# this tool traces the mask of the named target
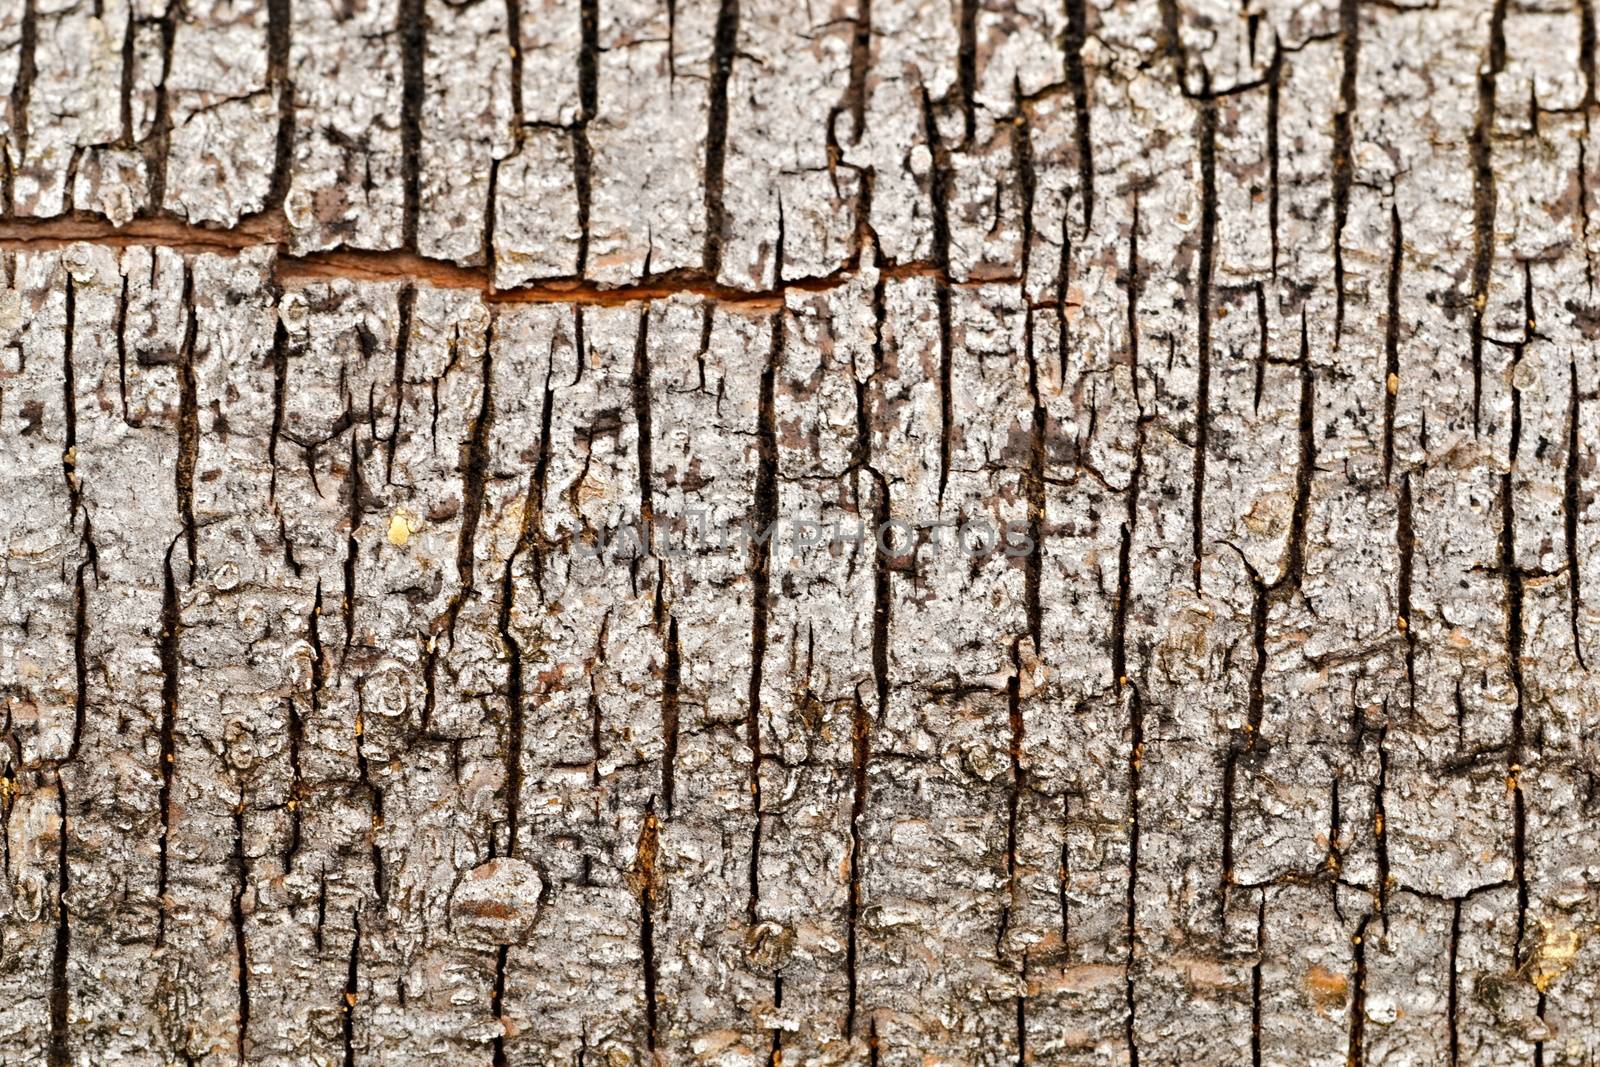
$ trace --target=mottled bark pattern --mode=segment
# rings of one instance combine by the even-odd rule
[[[1600,1050],[1600,734],[1597,471],[1596,17],[1591,3],[1138,0],[6,0],[0,22],[0,1064],[1343,1064],[1592,1064]],[[683,554],[698,512],[725,526],[787,524],[776,536]],[[955,528],[978,519],[1034,548],[969,559]],[[797,544],[804,520],[867,538]],[[616,529],[644,516],[660,536],[625,543]]]

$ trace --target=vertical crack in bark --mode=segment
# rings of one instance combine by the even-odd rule
[[[115,323],[115,339],[117,355],[119,400],[122,417],[125,424],[131,425],[127,396],[127,362],[126,329],[128,309],[128,277],[124,273],[121,280]]]
[[[970,146],[975,138],[977,77],[977,29],[976,24],[979,7],[978,0],[959,0],[958,17],[958,83],[962,107],[964,136],[963,145]]]
[[[758,540],[751,545],[750,575],[752,592],[751,663],[747,701],[746,737],[751,763],[749,784],[754,818],[749,862],[747,915],[754,926],[760,895],[760,859],[763,825],[761,778],[763,760],[760,719],[762,712],[762,686],[768,636],[773,524],[778,520],[779,492],[779,453],[776,410],[776,377],[784,362],[785,332],[785,313],[781,308],[771,317],[769,358],[760,378],[757,427],[758,461],[752,506]]]
[[[249,959],[244,902],[248,889],[250,873],[249,863],[244,850],[244,821],[245,799],[242,790],[240,798],[234,809],[232,818],[234,833],[232,858],[235,876],[235,887],[231,897],[230,908],[237,972],[238,1028],[236,1046],[238,1061],[243,1064],[246,1058],[251,1008]]]
[[[1569,400],[1564,481],[1563,513],[1569,597],[1569,625],[1575,655],[1580,668],[1586,670],[1579,625],[1581,605],[1580,562],[1578,547],[1579,521],[1583,508],[1580,469],[1580,397],[1575,357],[1569,357]]]
[[[273,374],[272,412],[267,449],[269,469],[269,502],[276,510],[276,485],[278,474],[278,445],[281,438],[286,414],[289,343],[287,330],[280,317],[275,323],[273,343],[269,356]],[[125,387],[123,405],[126,413]]]
[[[1020,204],[1019,216],[1021,256],[1019,275],[1024,289],[1028,280],[1034,234],[1033,215],[1036,197],[1037,181],[1031,127],[1019,78],[1014,78],[1013,86],[1015,103],[1013,152]]]
[[[1388,709],[1386,701],[1384,705],[1385,724],[1379,728],[1377,739],[1378,773],[1374,789],[1374,838],[1377,870],[1374,896],[1377,909],[1386,935],[1388,930],[1387,907],[1389,900],[1391,862],[1388,845],[1387,801],[1388,755],[1386,744],[1388,729]]]
[[[1258,413],[1264,386],[1265,369],[1269,361],[1269,339],[1268,316],[1265,287],[1264,283],[1256,282],[1253,286],[1257,324],[1257,338],[1258,344],[1254,370],[1252,412]]]
[[[162,75],[155,88],[152,122],[142,147],[147,177],[148,197],[144,212],[154,215],[160,215],[165,209],[165,197],[172,125],[168,82],[171,76],[176,31],[181,4],[170,2],[160,21]]]
[[[1496,181],[1492,165],[1492,141],[1495,118],[1497,77],[1505,63],[1504,25],[1508,0],[1493,0],[1487,52],[1477,76],[1477,111],[1469,145],[1469,154],[1474,176],[1473,259],[1471,270],[1472,296],[1470,346],[1473,377],[1473,423],[1475,435],[1480,429],[1485,311],[1488,303],[1492,265],[1495,251]]]
[[[288,729],[288,758],[290,766],[290,780],[286,807],[289,819],[289,840],[284,857],[284,869],[286,874],[292,871],[295,858],[302,843],[302,818],[299,809],[307,792],[303,777],[300,755],[304,743],[305,725],[296,700],[292,697],[287,701]],[[309,703],[312,720],[320,718],[320,698],[326,675],[325,656],[320,634],[320,620],[322,612],[322,586],[319,578],[315,588],[313,603],[307,622],[307,641],[312,653],[309,669]]]
[[[1385,370],[1383,400],[1382,465],[1385,483],[1389,481],[1393,465],[1395,413],[1400,382],[1399,340],[1401,321],[1401,277],[1403,261],[1403,237],[1401,220],[1397,203],[1391,203],[1391,250],[1387,283],[1387,311],[1385,327]]]
[[[505,1041],[508,1029],[504,1013],[504,1001],[509,951],[509,945],[501,945],[496,952],[495,976],[491,992],[490,1010],[494,1022],[499,1028],[492,1037],[491,1052],[491,1067],[507,1067],[508,1061],[505,1049]],[[582,1062],[581,1050],[578,1061]]]
[[[502,574],[497,629],[507,655],[506,692],[508,712],[506,758],[506,819],[507,835],[506,856],[517,857],[519,845],[520,803],[523,777],[522,762],[525,729],[523,649],[512,628],[516,602],[515,569],[517,558],[537,539],[542,509],[542,484],[538,475],[543,473],[536,468],[524,504],[518,538],[507,560]],[[546,404],[548,408],[549,392],[547,383]],[[548,446],[541,440],[541,451]]]
[[[847,985],[846,1038],[854,1038],[858,999],[859,918],[861,914],[863,853],[860,822],[865,813],[868,799],[872,720],[858,690],[854,695],[852,726],[852,794],[849,829],[846,978]],[[869,476],[873,481],[872,520],[874,533],[885,528],[892,515],[888,481],[873,465],[869,387],[883,366],[883,327],[886,315],[886,284],[881,273],[873,291],[873,369],[866,380],[856,379],[856,440],[853,467]],[[889,558],[875,539],[869,549],[873,554],[873,607],[871,653],[877,717],[881,720],[887,714],[889,693],[888,643],[892,614],[892,575]],[[872,1049],[876,1048],[875,1022]]]
[[[1259,890],[1255,944],[1255,958],[1251,970],[1251,1057],[1252,1067],[1261,1067],[1263,1060],[1262,1032],[1263,1026],[1263,975],[1265,944],[1265,931],[1266,889]]]
[[[1300,589],[1304,570],[1306,528],[1316,456],[1315,424],[1315,381],[1310,361],[1307,316],[1302,308],[1299,355],[1296,361],[1299,373],[1298,438],[1294,498],[1284,559],[1279,577],[1268,583],[1241,550],[1229,544],[1240,557],[1252,588],[1252,627],[1253,661],[1247,689],[1247,722],[1231,738],[1224,759],[1222,794],[1222,882],[1224,903],[1234,880],[1233,849],[1233,821],[1239,762],[1254,763],[1267,749],[1263,728],[1265,705],[1265,676],[1269,658],[1267,632],[1271,607],[1292,598]]]
[[[1408,708],[1414,710],[1416,691],[1415,662],[1417,641],[1411,603],[1416,539],[1413,515],[1413,499],[1410,471],[1402,479],[1398,504],[1397,539],[1398,560],[1397,595],[1399,613],[1397,623],[1404,642],[1405,668],[1408,692]]]
[[[406,370],[411,337],[411,327],[417,293],[415,282],[408,282],[402,286],[398,298],[398,321],[394,343],[394,369],[391,388],[393,413],[386,443],[385,472],[385,484],[393,484],[394,461],[399,440],[405,402]]]
[[[1119,535],[1117,598],[1113,614],[1111,638],[1112,686],[1119,699],[1126,689],[1129,720],[1127,765],[1128,799],[1127,823],[1129,836],[1128,871],[1125,902],[1125,946],[1124,969],[1125,1001],[1125,1036],[1131,1067],[1138,1067],[1139,1051],[1136,1035],[1137,1000],[1134,973],[1137,948],[1137,900],[1140,835],[1140,789],[1145,740],[1144,713],[1141,690],[1128,676],[1127,655],[1127,619],[1133,592],[1131,577],[1131,546],[1137,524],[1143,465],[1146,423],[1142,407],[1135,428],[1133,463],[1125,493],[1125,512]]]
[[[845,100],[852,122],[851,144],[858,144],[864,131],[867,100],[866,80],[871,66],[872,26],[872,0],[857,0],[851,47],[851,58],[849,80]]]
[[[156,895],[158,903],[156,945],[159,949],[164,943],[168,905],[166,897],[169,857],[169,835],[172,812],[172,784],[175,772],[175,736],[181,667],[180,648],[182,622],[176,582],[173,574],[172,557],[177,539],[169,543],[163,562],[164,581],[159,636],[159,659],[162,671],[161,712],[159,731],[159,770],[160,784],[158,802],[160,832],[158,850]]]
[[[648,806],[638,841],[635,860],[630,879],[640,902],[640,931],[646,1022],[646,1044],[653,1057],[658,1045],[658,976],[654,937],[655,917],[654,912],[661,890],[661,877],[658,869],[659,825],[652,800]]]
[[[1074,136],[1082,213],[1083,228],[1086,234],[1092,226],[1094,203],[1094,171],[1087,75],[1082,53],[1087,41],[1087,0],[1064,0],[1066,18],[1064,72],[1072,97],[1074,116]]]
[[[1216,147],[1217,121],[1215,100],[1210,96],[1209,77],[1205,77],[1204,94],[1199,101],[1199,158],[1201,177],[1201,222],[1197,306],[1197,386],[1191,510],[1191,544],[1194,590],[1200,595],[1204,532],[1203,519],[1207,452],[1209,437],[1211,346],[1212,280],[1218,208],[1216,181]]]
[[[425,0],[398,0],[397,25],[401,60],[402,108],[400,117],[401,169],[403,188],[402,228],[402,248],[413,253],[418,252],[418,235],[421,204],[422,130],[424,104],[426,96],[425,65],[428,27]]]
[[[661,772],[662,795],[667,817],[672,818],[675,790],[675,767],[679,738],[679,696],[681,681],[681,659],[677,619],[673,614],[668,620],[661,714],[664,743]]]
[[[1070,295],[1072,247],[1067,220],[1063,217],[1061,228],[1061,242],[1055,290],[1056,333],[1057,347],[1057,389],[1065,387],[1070,341],[1069,320],[1067,310]]]
[[[737,49],[741,0],[721,0],[715,25],[708,85],[707,126],[704,193],[705,225],[703,265],[708,277],[715,279],[721,272],[725,220],[724,197],[724,171],[729,111],[729,85]]]
[[[179,349],[177,367],[178,400],[177,451],[175,463],[175,486],[188,564],[188,582],[193,582],[197,561],[197,531],[194,513],[194,480],[200,440],[198,413],[198,387],[194,364],[198,321],[198,313],[194,304],[194,272],[192,267],[186,267],[182,303],[186,317],[185,333]]]
[[[267,0],[267,83],[276,93],[278,120],[275,138],[275,155],[269,191],[263,206],[266,211],[282,210],[292,179],[295,146],[296,108],[294,84],[290,74],[292,47],[292,0]]]
[[[357,781],[367,790],[370,810],[368,835],[374,894],[380,910],[387,904],[385,865],[379,836],[384,826],[384,793],[371,779],[369,764],[365,752],[364,726],[365,714],[362,688],[357,687],[357,712],[354,727],[355,753],[357,769]]]
[[[636,449],[639,483],[639,517],[642,550],[645,556],[653,556],[655,551],[652,482],[653,463],[652,451],[651,363],[649,349],[649,322],[650,306],[647,302],[640,308],[635,339],[631,380],[631,397],[636,427]],[[659,596],[656,603],[657,623],[660,624],[661,602]]]
[[[525,112],[523,88],[524,60],[522,33],[521,0],[504,0],[507,38],[509,51],[509,92],[512,114],[512,138],[520,147],[525,121]]]
[[[346,550],[343,566],[342,610],[344,626],[344,652],[347,657],[353,645],[356,628],[357,591],[357,570],[360,548],[357,532],[363,521],[361,466],[358,431],[352,427],[351,432],[345,490],[347,497],[347,523]]]
[[[1030,551],[1024,559],[1024,600],[1029,634],[1036,656],[1042,655],[1042,569],[1047,511],[1046,480],[1046,441],[1048,418],[1041,394],[1034,345],[1033,311],[1030,307],[1025,315],[1025,348],[1030,396],[1032,401],[1029,464],[1023,476],[1027,502]]]
[[[342,1027],[343,1061],[344,1067],[355,1067],[354,1019],[355,1009],[359,996],[359,967],[361,936],[360,912],[353,912],[353,934],[347,967],[346,982],[340,1007]]]
[[[1517,910],[1514,964],[1522,966],[1529,892],[1526,868],[1526,816],[1525,793],[1520,779],[1524,755],[1526,694],[1522,660],[1524,648],[1524,575],[1518,563],[1514,482],[1522,431],[1521,390],[1517,384],[1516,368],[1526,356],[1526,344],[1533,338],[1534,318],[1530,263],[1524,262],[1523,338],[1513,346],[1513,369],[1510,375],[1511,407],[1507,468],[1499,477],[1500,513],[1499,568],[1504,587],[1507,667],[1514,694],[1508,754],[1507,782],[1513,804],[1513,867],[1517,898]],[[1496,11],[1502,12],[1505,0],[1497,0]]]
[[[1342,59],[1339,106],[1334,114],[1333,145],[1331,168],[1334,223],[1333,252],[1335,303],[1335,348],[1341,343],[1345,314],[1345,271],[1342,240],[1347,218],[1354,172],[1353,151],[1353,130],[1357,105],[1360,37],[1359,0],[1339,0],[1339,31]]]
[[[70,885],[70,869],[68,857],[68,824],[66,791],[58,771],[56,775],[57,823],[56,924],[51,963],[49,999],[49,1035],[48,1060],[50,1067],[68,1067],[72,1062],[70,1042],[68,962],[70,957],[71,927],[68,900]]]
[[[1007,899],[1002,909],[997,938],[997,954],[1003,951],[1010,925],[1013,907],[1019,895],[1016,850],[1020,818],[1020,803],[1026,789],[1026,774],[1022,761],[1025,732],[1021,688],[1023,665],[1021,651],[1022,637],[1012,641],[1011,656],[1011,675],[1007,683],[1007,700],[1009,731],[1008,749],[1010,780],[1007,798],[1005,864]]]
[[[578,228],[578,240],[576,272],[581,278],[587,271],[590,236],[592,152],[588,136],[588,126],[597,114],[598,102],[599,27],[599,0],[580,0],[580,31],[581,43],[578,55],[579,114],[570,131]]]
[[[1459,948],[1463,899],[1455,896],[1452,900],[1452,913],[1448,947],[1447,1008],[1449,1067],[1458,1067],[1460,1054],[1459,1015]]]
[[[949,159],[938,130],[933,103],[925,86],[921,91],[924,133],[932,159],[929,179],[931,218],[931,252],[936,273],[936,295],[940,347],[939,384],[941,411],[941,427],[938,499],[942,501],[948,478],[954,418],[951,382],[953,364],[952,299],[950,288],[950,244],[948,206]]]
[[[1366,934],[1371,918],[1370,913],[1361,919],[1352,940],[1354,955],[1352,971],[1347,1067],[1362,1067],[1365,1063],[1365,1035],[1367,983]]]
[[[1266,144],[1269,184],[1268,200],[1269,206],[1268,216],[1271,272],[1273,279],[1277,277],[1280,250],[1279,229],[1280,205],[1280,152],[1279,135],[1280,113],[1280,95],[1283,49],[1275,34],[1273,54],[1266,75],[1267,94],[1266,115]]]
[[[462,607],[475,591],[475,555],[476,539],[484,504],[485,491],[488,478],[490,433],[494,416],[492,393],[493,350],[495,343],[495,317],[491,314],[488,320],[480,366],[479,409],[470,426],[468,436],[461,449],[460,465],[462,481],[462,519],[456,554],[457,590],[446,609],[444,630],[453,645],[456,622]]]
[[[23,0],[19,30],[18,65],[11,92],[11,114],[12,136],[19,163],[27,160],[30,124],[28,115],[33,84],[37,76],[36,54],[38,35],[37,0]],[[8,214],[15,214],[14,204],[7,204]]]

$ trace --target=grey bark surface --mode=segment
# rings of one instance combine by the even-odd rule
[[[1591,1064],[1600,1050],[1600,695],[1589,672],[1600,630],[1596,457],[1595,15],[1591,4],[1244,0],[5,0],[0,23],[0,1064],[1345,1064]],[[955,528],[977,520],[1032,547],[969,558]],[[595,556],[594,540],[644,516],[663,536]],[[735,530],[731,547],[707,548],[696,515]],[[803,521],[867,535],[806,544]]]

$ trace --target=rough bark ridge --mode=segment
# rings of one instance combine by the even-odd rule
[[[11,0],[0,7],[0,1054],[3,1064],[1590,1064],[1600,1049],[1600,791],[1597,767],[1595,455],[1595,30],[1592,4],[1099,0]]]

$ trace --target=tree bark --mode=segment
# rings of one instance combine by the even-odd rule
[[[1595,390],[1593,9],[1479,4],[832,0],[13,0],[0,11],[0,545],[0,1064],[1586,1064],[1600,1051],[1596,651]]]

